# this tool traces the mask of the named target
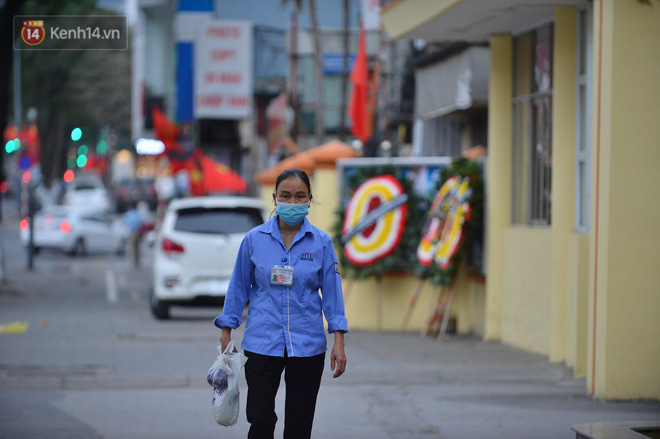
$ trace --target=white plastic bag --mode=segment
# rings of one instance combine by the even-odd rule
[[[233,352],[235,343],[231,340],[223,353],[221,345],[217,347],[219,354],[215,362],[209,370],[207,374],[207,380],[214,388],[213,392],[212,405],[215,419],[218,424],[226,426],[231,426],[237,423],[239,412],[240,394],[238,384],[238,377],[241,369],[247,360],[246,356],[239,352]]]

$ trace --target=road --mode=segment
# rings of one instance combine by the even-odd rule
[[[91,255],[82,259],[44,250],[35,258],[33,271],[27,271],[25,253],[18,243],[17,219],[9,214],[3,222],[2,231],[6,286],[0,294],[0,325],[12,322],[28,322],[26,331],[0,335],[0,439],[193,438],[245,438],[248,428],[243,409],[238,424],[227,429],[214,423],[211,408],[211,389],[204,378],[217,353],[218,331],[211,325],[217,309],[174,309],[171,321],[155,321],[147,307],[149,249],[144,247],[142,269],[134,270],[125,259],[114,255]],[[570,370],[545,358],[495,343],[486,343],[472,337],[452,337],[442,343],[413,334],[348,333],[347,337],[348,373],[335,381],[328,365],[324,373],[313,436],[320,439],[355,438],[574,438],[571,425],[592,422],[658,420],[660,425],[660,404],[656,402],[608,403],[592,400],[585,392],[585,381],[574,379]],[[283,390],[277,396],[278,417],[283,419]],[[245,382],[241,376],[241,404],[245,403]],[[282,422],[278,422],[276,437],[282,437]],[[240,341],[240,330],[235,333],[235,340]]]

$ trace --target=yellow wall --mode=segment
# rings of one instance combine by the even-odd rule
[[[594,2],[595,79],[594,102],[593,194],[591,259],[590,308],[589,343],[588,385],[595,396],[610,399],[660,398],[660,318],[660,271],[657,266],[660,256],[660,248],[657,230],[660,213],[660,186],[657,181],[660,148],[658,144],[658,106],[660,91],[657,82],[660,74],[660,7],[631,2],[608,1]],[[598,52],[604,55],[598,60]]]
[[[552,233],[549,227],[538,227],[516,226],[502,232],[503,245],[501,250],[503,287],[502,300],[501,338],[503,342],[537,353],[548,355],[550,346],[551,309],[552,295]]]
[[[332,227],[336,219],[336,211],[338,208],[338,188],[337,173],[335,169],[316,169],[311,177],[311,181],[313,197],[313,202],[310,209],[309,219],[315,226],[325,231],[332,236]]]
[[[567,267],[565,263],[568,251],[569,238],[575,223],[575,177],[576,137],[576,76],[577,12],[571,8],[557,8],[555,12],[553,62],[553,111],[552,194],[552,232],[551,325],[550,361],[565,361],[567,328]]]
[[[418,278],[408,275],[393,275],[384,277],[380,283],[374,279],[356,282],[345,278],[343,284],[347,317],[351,330],[420,332],[435,307],[441,288],[434,286],[429,282],[424,283],[416,301],[411,307],[411,302],[420,283]],[[463,334],[469,333],[479,335],[483,335],[482,323],[484,304],[484,293],[483,284],[465,276],[456,283],[450,313],[456,318],[457,332]],[[480,322],[473,327],[470,323],[474,321]],[[447,290],[442,290],[445,295]]]
[[[553,203],[552,227],[510,226],[510,210],[502,207],[510,205],[511,189],[507,179],[503,179],[501,165],[496,170],[494,164],[489,170],[489,186],[488,303],[495,304],[499,300],[499,323],[488,321],[486,334],[492,338],[498,324],[500,328],[499,339],[506,343],[549,356],[552,361],[564,361],[566,353],[567,319],[567,271],[566,262],[570,235],[574,225],[575,121],[575,76],[576,14],[574,10],[558,8],[556,12],[555,21],[553,96]],[[497,151],[490,147],[489,162],[510,160],[511,136],[503,131],[512,125],[501,122],[502,113],[511,107],[511,94],[506,95],[501,90],[492,93],[489,105],[498,111],[490,111],[489,137],[497,142]],[[497,62],[512,64],[508,52],[512,41],[505,37],[494,37],[491,41],[491,50],[501,52],[491,54],[491,89],[501,88],[503,81],[511,82],[511,75],[506,65],[496,66]],[[488,318],[497,318],[496,313],[489,313]]]
[[[553,212],[552,227],[511,227],[511,155],[512,37],[504,35],[490,36],[491,64],[489,95],[489,151],[487,197],[487,268],[484,337],[548,355],[553,361],[565,360],[578,376],[587,376],[587,390],[602,399],[660,399],[660,268],[660,240],[657,233],[660,215],[660,185],[657,180],[660,151],[657,108],[660,101],[660,5],[653,1],[649,6],[637,1],[593,0],[593,55],[591,145],[591,199],[589,235],[574,232],[575,64],[576,12],[562,7],[555,10],[553,165]],[[427,19],[419,14],[424,1],[402,0],[390,5],[391,11],[406,12],[382,14],[390,34],[404,34],[446,11],[453,1],[428,2]],[[470,303],[469,286],[464,298]],[[478,314],[473,307],[469,316]]]
[[[490,42],[491,57],[489,89],[488,136],[489,159],[487,165],[486,205],[487,231],[486,258],[487,262],[485,338],[491,340],[500,340],[502,312],[503,278],[502,248],[503,240],[502,231],[510,225],[511,205],[511,113],[512,79],[512,37],[506,36],[492,36]]]
[[[588,319],[589,266],[589,235],[574,232],[570,235],[566,260],[564,265],[567,273],[566,293],[567,297],[566,319],[567,323],[566,330],[566,351],[565,356],[567,366],[572,367],[575,378],[584,378],[587,373],[587,353]]]
[[[470,274],[465,265],[461,265],[457,277],[456,292],[453,309],[456,318],[457,332],[462,334],[469,333],[478,336],[483,337],[485,333],[485,279],[480,276]]]
[[[267,213],[270,214],[274,210],[273,195],[275,185],[274,184],[270,185],[263,185],[265,186],[259,185],[259,198],[263,200]],[[273,214],[274,216],[274,211]]]
[[[410,300],[414,293],[419,280],[411,276],[385,276],[380,283],[373,279],[358,282],[348,279],[344,279],[343,284],[346,303],[346,313],[350,328],[356,330],[370,330],[397,331],[401,330],[404,318],[409,307]],[[426,285],[413,309],[410,322],[405,329],[409,331],[417,331],[421,328],[420,323],[423,319],[428,299],[434,292],[430,285]]]

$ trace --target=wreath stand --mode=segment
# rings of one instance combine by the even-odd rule
[[[422,328],[420,335],[425,336],[437,333],[438,341],[442,341],[445,337],[448,326],[455,289],[455,275],[448,286],[439,286],[435,306],[431,309],[432,296],[429,297],[429,301],[427,307],[427,317]]]
[[[422,292],[426,282],[424,279],[420,279],[410,300],[408,308],[403,320],[400,332],[405,332],[411,316],[413,310]]]

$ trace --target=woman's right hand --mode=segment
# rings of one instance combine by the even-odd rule
[[[231,340],[231,328],[224,327],[222,330],[220,337],[220,341],[222,350],[224,352]],[[238,352],[235,346],[233,352]]]

